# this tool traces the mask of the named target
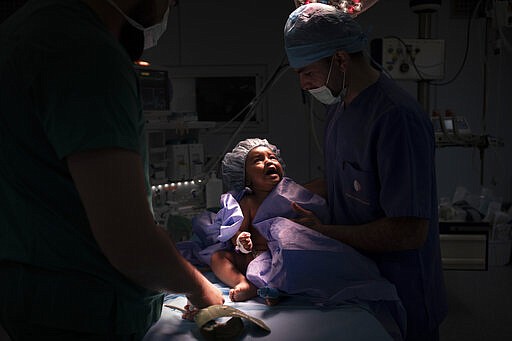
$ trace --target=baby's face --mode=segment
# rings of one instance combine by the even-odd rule
[[[245,168],[246,174],[245,172],[246,183],[253,191],[260,190],[269,191],[280,182],[283,176],[283,169],[275,154],[268,148],[260,145],[259,147],[253,148],[248,154],[246,158]]]

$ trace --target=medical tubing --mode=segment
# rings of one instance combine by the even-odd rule
[[[264,92],[271,88],[282,76],[289,66],[290,65],[281,63],[273,74],[265,84],[259,94],[256,95],[254,99],[250,102],[251,106],[244,119],[226,144],[224,149],[209,169],[208,168],[207,174],[209,174],[220,162],[226,153],[232,145],[234,140],[237,138],[240,132],[254,115],[256,106],[259,102]]]
[[[367,56],[374,66],[378,67],[381,72],[386,75],[389,79],[393,79],[393,78],[387,69],[382,66],[383,65],[379,63],[371,56],[372,55],[365,50],[362,52]]]
[[[228,121],[227,121],[221,126],[217,128],[211,130],[204,133],[204,135],[208,135],[215,134],[222,131],[225,128],[231,123],[237,119],[240,116],[248,109],[249,109],[255,105],[254,100],[258,97],[254,97],[250,102],[235,115]]]
[[[208,170],[207,173],[209,173],[215,169],[231,146],[233,142],[233,141],[238,135],[241,130],[254,115],[255,111],[254,110],[254,105],[250,110],[246,115],[246,116],[237,129],[233,134],[231,137],[223,150],[212,165]]]
[[[453,77],[449,80],[444,82],[436,83],[431,82],[430,85],[437,86],[443,86],[451,83],[456,80],[464,68],[465,65],[468,57],[469,48],[470,44],[470,38],[471,24],[474,19],[475,19],[477,11],[480,6],[483,0],[479,0],[476,4],[474,8],[470,17],[469,16],[466,34],[466,45],[463,59],[459,68]]]
[[[282,75],[282,73],[277,77],[278,73],[286,69],[288,65],[284,64],[284,66],[282,61],[278,68],[271,77],[265,84],[260,91],[250,102],[235,115],[228,121],[221,126],[217,128],[204,133],[204,135],[209,135],[217,133],[221,131],[243,114],[246,110],[256,106],[259,102],[263,94],[267,89],[267,88],[270,83],[274,84]]]

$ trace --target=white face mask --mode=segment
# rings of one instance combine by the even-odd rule
[[[111,0],[107,0],[113,7],[117,9],[124,18],[134,27],[139,30],[143,31],[144,37],[144,48],[145,50],[150,48],[156,46],[159,39],[163,34],[166,31],[168,18],[170,10],[170,0],[166,11],[161,22],[156,24],[149,27],[144,27],[129,17]]]
[[[328,105],[337,103],[343,100],[346,94],[347,90],[345,86],[345,71],[343,74],[343,79],[342,90],[338,96],[334,96],[329,88],[325,85],[318,88],[308,90],[309,93],[319,101],[324,104]],[[327,78],[326,83],[327,84],[329,80],[332,67],[332,59],[329,70]]]

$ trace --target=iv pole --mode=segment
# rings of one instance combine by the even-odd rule
[[[485,150],[491,145],[486,134],[486,124],[485,119],[487,108],[487,94],[488,42],[488,34],[489,20],[487,17],[485,28],[485,44],[484,51],[483,74],[483,113],[482,117],[483,133],[474,145],[479,149],[480,159],[480,185],[483,186],[484,182],[484,158]],[[431,31],[432,13],[436,12],[441,6],[441,0],[410,0],[410,8],[419,15],[418,30],[418,39],[431,39]],[[417,81],[417,97],[418,101],[423,107],[427,113],[430,113],[430,87],[429,80],[421,79]]]
[[[480,185],[483,186],[484,184],[484,157],[485,151],[489,146],[489,142],[486,136],[486,132],[487,128],[486,124],[487,102],[487,80],[488,58],[488,39],[489,29],[490,23],[490,19],[486,17],[484,32],[484,48],[483,75],[483,89],[482,108],[482,112],[483,112],[481,121],[483,129],[481,137],[479,142],[477,146],[479,150],[480,154]]]
[[[431,39],[432,17],[432,13],[436,12],[441,6],[441,0],[433,0],[429,1],[421,0],[411,0],[409,4],[411,9],[418,14],[418,39]],[[430,114],[430,87],[429,80],[421,79],[417,81],[417,97],[418,101],[423,107],[427,114]]]

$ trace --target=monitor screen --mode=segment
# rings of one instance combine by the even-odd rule
[[[228,130],[235,129],[246,116],[248,112],[247,105],[259,95],[262,90],[266,74],[266,66],[260,65],[228,65],[224,66],[185,66],[168,68],[173,94],[171,105],[171,112],[196,112],[199,121],[212,121],[221,124],[225,122],[232,122],[226,126]],[[267,104],[264,96],[254,107],[253,115],[249,121],[247,127],[255,130],[266,129]]]
[[[198,77],[195,82],[196,100],[196,108],[198,115],[198,119],[202,121],[214,121],[218,122],[227,121],[236,116],[235,121],[242,121],[248,111],[247,106],[253,99],[256,95],[256,81],[254,77],[242,76],[229,76],[227,77]],[[257,117],[253,116],[251,121],[255,121]],[[237,116],[242,110],[244,111]]]
[[[137,70],[139,76],[141,97],[144,111],[169,111],[172,93],[171,83],[170,83],[167,70],[147,69],[138,69]]]

